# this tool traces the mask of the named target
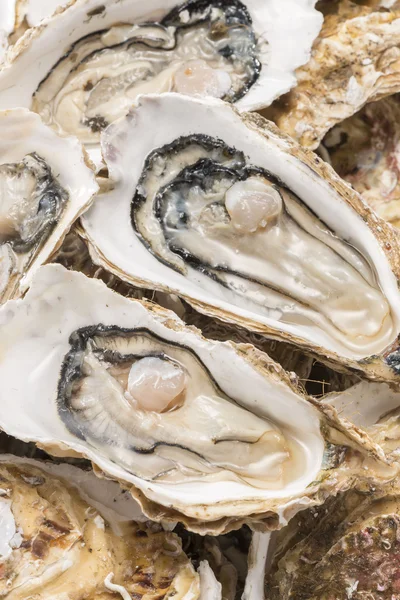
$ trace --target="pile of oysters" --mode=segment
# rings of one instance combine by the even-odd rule
[[[400,600],[400,193],[400,0],[0,0],[0,598],[17,600]]]

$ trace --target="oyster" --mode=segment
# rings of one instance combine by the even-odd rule
[[[353,116],[334,126],[325,136],[319,149],[321,156],[331,164],[338,174],[352,185],[362,196],[365,201],[382,217],[396,226],[400,226],[400,206],[399,155],[400,133],[399,129],[400,115],[400,99],[398,95],[394,95],[375,102],[369,103]]]
[[[182,550],[180,538],[174,533],[151,529],[144,523],[132,521],[133,516],[144,519],[134,501],[125,497],[116,484],[98,479],[90,472],[85,473],[69,465],[58,465],[1,455],[0,460],[1,495],[0,596],[15,600],[59,598],[65,600],[102,600],[118,594],[122,598],[140,597],[144,600],[152,600],[166,595],[183,600],[200,600],[200,580],[189,560]]]
[[[381,488],[369,488],[359,491],[354,490],[330,499],[325,505],[299,514],[288,527],[277,535],[277,549],[271,571],[266,581],[266,599],[271,600],[362,600],[397,599],[400,592],[400,573],[398,556],[400,551],[400,481]]]
[[[276,339],[295,343],[324,360],[357,370],[372,378],[397,379],[397,339],[399,334],[400,298],[397,280],[398,276],[399,241],[392,228],[368,211],[357,195],[314,155],[306,153],[258,115],[241,115],[228,105],[216,100],[205,101],[174,94],[142,97],[139,107],[104,132],[102,146],[113,189],[101,195],[81,219],[94,261],[130,283],[180,294],[200,311],[238,324]],[[157,137],[147,133],[155,129]]]
[[[298,86],[271,109],[266,111],[266,116],[274,120],[281,130],[298,140],[304,147],[315,149],[330,128],[357,112],[363,105],[398,91],[400,83],[400,3],[373,2],[369,3],[343,0],[334,5],[333,13],[326,15],[320,35],[314,43],[310,61],[304,66],[297,70]]]
[[[262,528],[276,528],[303,506],[319,502],[330,489],[349,486],[364,464],[370,469],[362,471],[368,477],[393,477],[393,468],[388,464],[381,448],[345,421],[339,421],[334,410],[304,396],[281,368],[265,355],[246,345],[207,341],[193,328],[187,328],[172,312],[120,296],[101,283],[57,265],[41,267],[23,301],[10,301],[0,311],[2,330],[0,360],[0,426],[7,433],[25,441],[33,441],[50,453],[63,456],[73,453],[90,459],[101,473],[122,482],[140,502],[145,513],[152,519],[180,520],[194,531],[220,533],[246,522],[259,522]]]
[[[220,97],[236,104],[241,109],[254,109],[266,106],[295,84],[294,69],[307,60],[312,42],[320,29],[322,17],[313,7],[315,2],[308,0],[237,0],[193,0],[183,3],[176,0],[144,2],[140,0],[122,0],[104,3],[99,0],[76,0],[72,5],[25,35],[8,55],[8,63],[0,72],[0,109],[23,105],[39,113],[46,123],[62,133],[74,134],[93,151],[93,156],[99,158],[96,152],[100,131],[109,123],[126,114],[140,93],[171,91]]]
[[[60,138],[49,128],[43,124],[38,116],[23,108],[0,112],[1,137],[0,142],[0,302],[19,295],[29,282],[32,275],[41,264],[47,261],[60,245],[73,222],[89,205],[98,189],[93,172],[87,164],[80,144],[73,138]]]

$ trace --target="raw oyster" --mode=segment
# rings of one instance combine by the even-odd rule
[[[325,505],[299,514],[288,527],[277,535],[277,547],[272,569],[266,581],[266,600],[361,600],[398,599],[400,591],[399,553],[400,549],[400,481],[381,488],[367,488],[360,491],[351,491],[329,500]]]
[[[165,519],[180,520],[194,531],[220,533],[246,522],[259,522],[262,528],[275,528],[284,523],[303,506],[320,502],[331,489],[347,488],[360,471],[369,477],[393,477],[393,467],[388,465],[382,449],[345,421],[338,421],[334,409],[307,398],[294,386],[285,372],[266,355],[248,346],[206,340],[193,328],[187,328],[172,312],[120,296],[101,283],[57,265],[48,265],[41,268],[23,300],[9,302],[0,309],[1,334],[0,347],[0,426],[6,432],[25,441],[33,441],[50,453],[63,456],[72,453],[91,459],[99,471],[123,483],[140,502],[145,513],[154,520]]]
[[[321,27],[322,17],[313,7],[315,2],[307,0],[190,0],[184,3],[174,0],[161,1],[123,0],[105,3],[100,0],[76,0],[72,5],[25,35],[8,55],[8,63],[0,72],[0,109],[23,105],[39,113],[45,121],[59,132],[74,134],[96,154],[100,131],[109,123],[126,114],[140,93],[171,91],[220,97],[236,104],[241,109],[254,109],[266,106],[295,84],[294,69],[308,60],[311,45]]]
[[[400,118],[400,99],[398,95],[394,95],[376,102],[372,102],[364,106],[358,113],[333,127],[325,136],[319,149],[321,156],[331,164],[338,174],[352,185],[362,196],[365,201],[382,217],[396,226],[400,226],[400,183],[399,179],[400,167],[400,132],[399,128]]]
[[[112,183],[112,189],[101,195],[81,219],[94,261],[130,283],[175,293],[185,298],[200,311],[236,323],[274,338],[294,343],[341,366],[356,369],[372,378],[398,379],[396,350],[400,323],[400,296],[398,286],[399,241],[393,229],[369,211],[359,197],[314,155],[305,152],[258,115],[241,115],[230,106],[217,100],[192,99],[178,94],[142,97],[139,106],[105,132],[102,141],[103,152]]]
[[[182,550],[180,539],[176,534],[159,529],[153,530],[144,523],[132,521],[135,516],[143,521],[143,516],[134,501],[125,497],[116,484],[98,479],[92,474],[67,465],[57,465],[2,455],[0,459],[1,495],[0,595],[15,600],[61,598],[65,600],[104,600],[115,595],[125,598],[139,597],[145,600],[152,600],[166,595],[183,600],[200,600],[200,580],[189,560]]]
[[[0,303],[10,298],[17,297],[28,283],[38,266],[47,261],[61,244],[71,225],[89,205],[98,189],[93,172],[87,164],[80,144],[74,138],[60,138],[49,128],[43,124],[38,116],[23,108],[0,112]]]
[[[313,149],[317,148],[325,133],[333,126],[354,114],[366,103],[399,91],[400,81],[400,3],[394,2],[387,6],[384,2],[361,3],[343,0],[334,5],[333,13],[326,15],[320,35],[315,42],[309,63],[297,70],[298,86],[275,105],[271,111],[267,109],[266,116],[274,120],[281,130],[295,138],[305,147]]]

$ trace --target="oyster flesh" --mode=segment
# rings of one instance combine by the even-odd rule
[[[276,551],[271,571],[266,581],[266,600],[361,600],[398,599],[400,592],[400,572],[399,563],[400,541],[400,483],[398,480],[381,488],[369,487],[359,491],[353,490],[328,500],[326,504],[299,514],[286,529],[278,533]]]
[[[0,303],[10,298],[17,297],[27,285],[38,266],[46,262],[60,245],[72,224],[89,205],[98,189],[93,172],[87,164],[82,148],[76,139],[70,138],[59,138],[51,129],[44,125],[39,117],[25,109],[15,109],[0,113]]]
[[[399,228],[400,224],[400,165],[399,161],[400,135],[399,125],[400,121],[400,98],[397,94],[377,101],[369,103],[353,116],[334,126],[325,136],[319,148],[319,152],[323,158],[329,162],[340,176],[350,183],[362,196],[369,206],[380,216]]]
[[[100,131],[108,124],[125,115],[140,93],[175,91],[192,95],[210,95],[235,103],[241,109],[254,109],[266,106],[295,84],[294,69],[307,61],[312,43],[320,29],[322,17],[309,0],[191,0],[183,3],[176,0],[144,2],[140,0],[122,0],[104,3],[99,0],[78,0],[26,34],[8,54],[8,61],[0,73],[0,108],[25,106],[39,113],[45,122],[61,133],[74,134],[96,154]]]
[[[400,326],[400,296],[398,287],[399,241],[392,228],[372,214],[358,196],[315,156],[305,152],[259,115],[241,115],[230,106],[217,100],[204,101],[175,94],[141,97],[139,106],[104,132],[101,145],[111,180],[111,190],[102,194],[81,219],[94,261],[130,283],[175,293],[185,298],[201,312],[236,323],[276,339],[295,343],[324,360],[357,370],[372,378],[398,379],[396,349]],[[156,129],[157,137],[148,133]]]
[[[105,600],[116,593],[123,598],[141,597],[145,600],[154,600],[166,594],[177,600],[200,600],[200,579],[181,547],[181,541],[175,533],[152,529],[144,523],[132,521],[133,516],[137,514],[143,522],[143,517],[132,499],[125,498],[115,483],[99,480],[92,474],[68,465],[57,465],[4,455],[0,457],[1,494],[0,596],[14,600],[61,598],[65,600]]]
[[[357,112],[363,105],[398,91],[400,84],[400,4],[396,2],[386,7],[384,2],[354,2],[350,0],[343,0],[337,3],[333,14],[327,14],[320,34],[314,44],[310,61],[304,66],[297,70],[298,85],[291,92],[275,105],[271,111],[267,109],[266,116],[274,120],[281,130],[295,138],[304,147],[315,149],[330,128]]]
[[[220,533],[246,522],[258,521],[263,528],[277,528],[302,507],[321,501],[329,489],[350,486],[362,467],[366,477],[393,477],[393,467],[388,464],[381,448],[345,421],[339,421],[334,410],[302,395],[281,368],[265,355],[250,346],[205,340],[194,328],[186,328],[174,313],[117,295],[103,284],[57,265],[48,265],[41,268],[23,300],[9,302],[0,309],[0,426],[7,433],[25,441],[33,441],[50,453],[62,456],[72,452],[91,460],[99,471],[121,482],[139,501],[145,513],[154,520],[166,519],[183,521],[190,529],[206,533]]]

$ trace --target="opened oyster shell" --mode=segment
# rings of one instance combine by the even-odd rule
[[[396,351],[399,331],[400,299],[397,280],[398,276],[399,243],[393,229],[369,211],[358,196],[314,155],[304,153],[295,143],[278,132],[275,127],[257,115],[240,116],[232,107],[216,100],[206,102],[175,94],[141,97],[140,106],[105,132],[102,143],[104,158],[110,174],[112,190],[101,195],[81,220],[95,261],[130,283],[176,293],[207,314],[237,323],[271,337],[294,343],[326,360],[361,371],[373,378],[398,379]],[[148,133],[157,130],[157,137]]]
[[[72,5],[27,33],[8,54],[8,60],[0,74],[0,108],[25,106],[39,113],[46,123],[62,133],[75,134],[99,158],[95,151],[101,130],[108,124],[126,114],[140,93],[174,91],[195,95],[211,95],[235,103],[241,109],[254,109],[266,106],[295,84],[294,69],[307,61],[311,45],[321,27],[322,17],[313,7],[315,2],[308,0],[219,0],[193,0],[183,3],[176,0],[144,2],[140,0],[126,0],[104,3],[99,0],[76,0]]]
[[[98,189],[93,172],[86,163],[82,148],[75,138],[59,138],[51,129],[44,125],[38,115],[22,109],[0,112],[0,303],[10,298],[17,297],[28,284],[37,267],[46,262],[61,244],[71,225],[90,204]]]
[[[144,518],[134,501],[124,496],[115,483],[98,480],[91,472],[84,472],[69,465],[58,465],[1,455],[0,460],[1,495],[0,596],[15,600],[61,598],[68,600],[98,600],[116,595],[123,598],[139,597],[145,600],[152,600],[166,594],[182,600],[195,600],[200,598],[200,578],[182,550],[180,538],[174,533],[149,528],[145,523],[132,521],[134,517]]]
[[[299,514],[288,527],[277,535],[276,552],[271,571],[266,581],[266,599],[271,600],[363,600],[396,599],[400,592],[400,572],[398,559],[400,548],[400,489],[398,481],[382,488],[367,488],[361,491],[351,491],[329,500],[325,505]]]
[[[319,152],[323,158],[329,162],[340,176],[350,183],[362,196],[365,201],[382,217],[396,226],[400,226],[400,201],[399,156],[400,132],[399,128],[400,116],[400,99],[398,95],[394,95],[375,102],[369,103],[353,116],[334,126],[325,136],[319,148]]]
[[[264,528],[276,528],[303,506],[318,502],[333,488],[349,486],[364,464],[370,465],[362,472],[369,477],[393,477],[393,468],[387,465],[382,449],[346,422],[338,422],[334,410],[304,397],[283,370],[265,355],[246,345],[207,341],[194,329],[188,328],[171,312],[120,296],[101,283],[57,265],[41,267],[23,301],[10,301],[0,311],[2,329],[0,371],[0,426],[6,432],[25,441],[33,441],[49,452],[61,456],[72,452],[90,459],[103,473],[123,483],[140,502],[149,518],[180,520],[195,531],[219,533],[245,522],[259,521]]]
[[[334,4],[330,2],[325,3],[334,7],[325,17],[324,24],[320,34],[314,44],[310,61],[303,67],[297,69],[298,86],[275,105],[271,111],[267,110],[266,116],[274,120],[281,130],[295,138],[305,147],[313,149],[317,148],[325,133],[336,124],[351,116],[366,103],[399,91],[400,81],[400,5],[396,2],[353,2],[349,0],[344,0]]]

